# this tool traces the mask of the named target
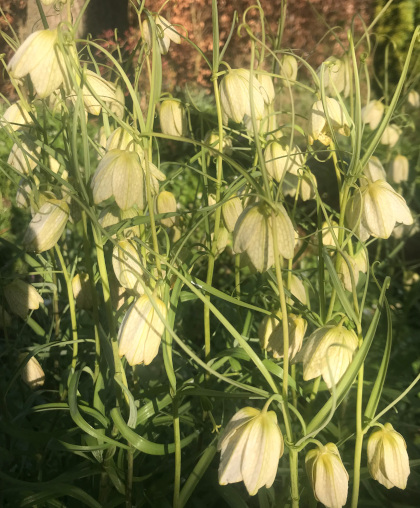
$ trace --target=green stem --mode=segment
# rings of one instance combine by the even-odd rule
[[[125,482],[125,502],[126,508],[132,508],[132,493],[133,471],[133,449],[127,450],[127,470]]]
[[[173,404],[173,423],[174,433],[175,455],[174,487],[173,502],[173,508],[180,508],[180,493],[181,471],[181,446],[180,429],[180,425],[178,409],[178,400],[179,399],[175,398]]]
[[[290,479],[291,477],[291,488],[292,508],[299,508],[299,492],[298,469],[298,452],[295,448],[290,448],[289,451]]]
[[[357,508],[359,495],[360,481],[360,475],[361,457],[364,433],[363,432],[363,413],[362,408],[363,386],[363,380],[364,368],[362,363],[358,376],[356,411],[356,437],[354,457],[354,468],[353,487],[351,508]]]
[[[64,259],[62,255],[60,247],[56,244],[55,249],[61,265],[63,275],[66,283],[69,305],[70,314],[72,330],[72,336],[74,343],[73,347],[72,368],[73,373],[76,367],[78,355],[78,342],[77,321],[75,307],[75,302],[70,277],[68,273]]]

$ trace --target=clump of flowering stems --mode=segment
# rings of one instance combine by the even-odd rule
[[[361,36],[349,31],[340,55],[328,55],[318,69],[282,45],[286,8],[284,1],[275,39],[268,38],[260,1],[234,20],[228,39],[219,44],[217,0],[213,0],[213,53],[210,59],[170,17],[134,5],[141,35],[135,56],[108,52],[98,41],[74,39],[81,17],[72,20],[70,0],[56,6],[68,11],[68,20],[51,29],[38,1],[44,27],[22,43],[9,39],[15,55],[4,64],[19,100],[5,106],[1,121],[11,151],[2,168],[16,190],[15,205],[22,209],[25,224],[3,272],[0,324],[4,333],[8,361],[13,366],[4,397],[3,427],[12,440],[39,417],[44,420],[40,469],[44,472],[46,459],[61,460],[70,468],[89,468],[79,476],[49,477],[45,486],[21,479],[13,466],[5,476],[23,506],[70,495],[91,506],[159,504],[182,507],[206,485],[215,489],[211,473],[220,457],[218,496],[234,490],[242,498],[269,490],[277,506],[306,506],[313,497],[329,507],[358,506],[364,438],[369,432],[368,457],[371,476],[387,487],[405,488],[410,470],[404,439],[383,417],[414,387],[418,377],[394,400],[381,401],[392,345],[392,313],[385,294],[392,281],[371,262],[375,246],[399,242],[417,227],[406,182],[413,178],[407,157],[401,153],[405,133],[402,118],[418,107],[409,67],[420,29],[415,30],[396,89],[378,98],[371,91],[370,40],[377,17]],[[192,48],[209,66],[213,88],[211,96],[187,93],[173,98],[162,86],[163,64],[172,42]],[[233,69],[224,58],[232,36],[249,39],[250,55],[245,68]],[[20,373],[28,388],[19,388],[25,410],[11,401]],[[257,11],[261,23],[253,30],[248,23],[249,10]],[[367,368],[371,352],[380,357],[377,370]],[[399,238],[392,236],[398,224],[406,226]],[[387,332],[377,327],[385,315]],[[233,485],[244,481],[247,492]],[[299,473],[306,468],[308,480]]]

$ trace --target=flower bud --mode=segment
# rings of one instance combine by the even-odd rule
[[[289,83],[286,84],[292,86],[295,84],[292,82],[296,81],[298,69],[297,59],[292,55],[286,54],[281,59],[280,71],[279,74],[283,78]]]
[[[179,137],[185,135],[186,131],[186,115],[184,107],[180,101],[172,99],[167,99],[162,102],[160,108],[160,124],[162,132],[165,134]]]
[[[43,298],[33,286],[19,279],[16,279],[12,282],[4,287],[4,295],[9,305],[10,310],[25,320],[30,310],[35,310],[39,308],[39,304],[44,302]]]
[[[261,347],[269,352],[272,351],[273,355],[273,358],[278,359],[284,357],[284,344],[283,325],[281,321],[281,313],[279,310],[275,316],[280,317],[280,321],[271,316],[266,316],[263,320],[259,328],[259,336]],[[289,346],[289,360],[292,360],[301,349],[303,340],[307,327],[307,323],[302,317],[292,314],[288,314]]]
[[[162,191],[157,198],[157,211],[159,214],[168,213],[175,213],[177,209],[176,199],[173,193],[166,191]],[[176,217],[168,217],[170,218],[161,219],[161,223],[166,227],[170,227],[174,226],[176,221]]]
[[[141,364],[149,365],[156,356],[158,352],[161,340],[165,327],[149,298],[147,295],[143,295],[129,308],[121,324],[118,336],[119,348],[119,355],[126,357],[127,361],[131,366]],[[156,297],[153,297],[153,302],[165,319],[166,317],[166,308],[164,303]]]
[[[33,124],[33,120],[30,114],[24,107],[21,101],[17,101],[17,102],[8,107],[0,119],[0,128],[10,128],[13,132],[26,125]]]
[[[420,106],[420,96],[418,92],[414,90],[411,90],[408,94],[408,103],[414,108],[419,108]]]
[[[407,479],[410,473],[409,459],[407,453],[405,441],[401,434],[394,430],[390,423],[386,423],[383,428],[372,433],[368,439],[367,452],[368,467],[370,475],[382,485],[389,489],[395,486],[401,489],[405,489],[407,484]]]
[[[386,173],[384,168],[380,161],[376,156],[372,156],[369,160],[363,171],[365,176],[370,182],[374,182],[377,180],[386,180]]]
[[[242,212],[235,226],[233,250],[237,253],[241,253],[245,252],[257,271],[264,272],[274,264],[274,247],[273,228],[276,228],[278,251],[280,255],[287,259],[291,259],[294,253],[295,235],[293,226],[283,206],[279,204],[276,205],[276,210],[274,211],[262,204],[257,204],[249,207]]]
[[[346,219],[350,229],[360,228],[360,238],[363,242],[371,235],[378,238],[388,238],[391,234],[397,222],[409,225],[413,224],[413,219],[410,211],[403,197],[396,192],[388,183],[383,180],[377,180],[374,182],[370,182],[355,193],[349,203],[346,213]]]
[[[286,172],[283,182],[283,192],[285,196],[295,197],[299,185],[300,190],[299,194],[301,199],[305,201],[315,198],[315,189],[317,182],[315,177],[307,167],[304,171],[299,170],[298,166],[294,165],[290,170]],[[302,166],[304,165],[303,158],[302,159]]]
[[[402,182],[407,181],[409,176],[409,163],[407,157],[402,155],[398,155],[390,162],[389,169],[389,177],[394,183],[398,184]]]
[[[312,108],[309,125],[309,143],[312,144],[315,140],[319,140],[323,144],[327,146],[332,142],[330,129],[327,119],[328,116],[332,129],[343,135],[348,136],[350,135],[350,128],[341,105],[334,99],[326,97],[326,101],[327,113],[325,113],[323,104],[321,100],[314,103]]]
[[[28,142],[20,141],[19,144],[17,143],[14,144],[8,158],[8,164],[14,168],[23,175],[31,174],[37,165],[39,159],[39,155],[41,151],[41,148],[32,142]]]
[[[21,373],[22,379],[31,389],[35,389],[44,385],[45,379],[45,374],[40,364],[36,358],[33,355],[28,362],[24,366]],[[28,355],[27,353],[22,353],[19,357],[19,361],[22,362],[25,360]]]
[[[380,141],[383,145],[387,145],[391,148],[393,148],[396,144],[397,143],[401,133],[401,131],[400,127],[394,124],[389,124],[385,129],[380,140]]]
[[[180,36],[175,30],[174,26],[169,23],[163,16],[157,15],[153,16],[153,20],[156,25],[155,31],[159,47],[160,53],[164,55],[168,53],[171,41],[177,44],[180,44],[181,40]],[[151,29],[149,18],[144,20],[142,24],[143,36],[145,41],[151,49],[152,45],[152,27]]]
[[[43,98],[47,97],[61,85],[65,78],[63,73],[65,66],[63,58],[58,43],[58,33],[57,29],[51,30],[47,29],[34,32],[30,35],[18,49],[8,64],[12,77],[21,78],[29,74],[34,87],[39,97]]]
[[[352,280],[353,275],[354,285],[356,287],[358,282],[359,276],[359,271],[356,263],[352,257],[347,254],[345,258],[341,255],[339,255],[338,265],[337,270],[337,274],[342,284],[347,291],[351,292],[353,287]],[[350,269],[348,264],[348,263],[350,264]]]
[[[344,506],[347,500],[349,476],[342,462],[336,445],[332,443],[327,443],[326,445],[309,451],[306,455],[305,460],[306,471],[309,479],[316,499],[322,503],[328,508],[340,508]]]
[[[133,137],[129,132],[122,128],[118,126],[110,135],[106,141],[105,147],[107,152],[116,149],[135,152],[139,155],[140,160],[143,161],[144,157],[144,152],[141,146],[135,141]]]
[[[382,119],[385,107],[381,101],[373,100],[368,103],[362,110],[362,119],[365,124],[369,125],[370,129],[375,130],[378,126]]]
[[[239,124],[243,120],[245,115],[252,116],[251,110],[250,93],[250,72],[246,69],[231,69],[222,79],[220,85],[220,99],[225,119],[230,118],[235,122]],[[253,92],[253,103],[256,120],[263,118],[264,114],[264,98],[260,90],[260,84],[254,75],[252,80]]]
[[[207,132],[204,141],[205,144],[208,145],[216,150],[219,150],[219,134],[218,130],[212,130]],[[223,132],[222,152],[228,155],[232,154],[232,138],[224,133]],[[211,150],[209,150],[212,155],[217,155]]]
[[[144,293],[143,285],[140,281],[143,276],[143,270],[141,264],[140,257],[134,244],[128,240],[120,240],[113,250],[112,259],[112,263],[115,275],[121,286],[135,291],[140,294]]]
[[[284,450],[283,436],[277,422],[277,417],[275,411],[263,411],[250,407],[245,407],[237,412],[228,423],[220,437],[218,444],[218,449],[221,453],[221,459],[219,467],[219,483],[223,485],[243,481],[247,490],[250,495],[255,495],[262,486],[269,488],[273,483],[276,476],[279,460]]]
[[[24,236],[23,243],[26,249],[38,253],[48,250],[55,246],[64,230],[69,216],[69,208],[66,202],[62,200],[51,199],[42,205],[39,210],[32,219]]]
[[[92,308],[93,303],[92,292],[88,273],[81,272],[80,274],[76,274],[72,280],[72,289],[73,293],[76,303],[77,307],[81,309],[88,309]]]
[[[336,326],[332,325],[328,325],[314,331],[309,337],[295,358],[294,363],[299,362],[303,362],[303,379],[306,381],[317,377],[322,376],[328,388],[330,388],[338,383],[346,371],[352,360],[354,353],[358,346],[358,338],[354,331],[348,330],[341,325]]]
[[[239,217],[243,211],[242,203],[239,197],[235,196],[236,197],[231,198],[222,205],[222,214],[224,223],[228,231],[231,233],[233,232]]]

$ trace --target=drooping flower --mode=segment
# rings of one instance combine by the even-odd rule
[[[384,131],[380,140],[380,141],[383,145],[387,145],[391,148],[393,148],[396,144],[397,143],[401,133],[401,130],[399,126],[395,124],[390,124],[388,125],[387,125]]]
[[[261,347],[269,352],[272,352],[273,358],[278,359],[284,357],[284,344],[283,325],[281,321],[281,312],[279,311],[276,315],[280,320],[280,321],[273,316],[266,316],[261,323],[259,329],[259,336]],[[301,349],[303,340],[307,326],[307,322],[300,316],[292,314],[288,314],[289,348],[289,359],[292,360]]]
[[[346,211],[346,219],[350,228],[355,229],[361,240],[364,241],[370,236],[387,239],[391,234],[397,222],[409,225],[413,224],[413,218],[404,198],[393,189],[388,183],[383,180],[377,180],[374,182],[369,182],[360,188],[349,201],[348,207]]]
[[[23,244],[27,250],[33,251],[37,253],[40,253],[50,249],[55,246],[64,230],[69,216],[69,208],[67,204],[64,200],[50,199],[42,205],[37,213],[33,217],[23,238]]]
[[[103,78],[92,71],[85,69],[83,78],[82,95],[85,108],[86,111],[91,114],[97,116],[101,113],[102,106],[97,97],[104,103],[110,107],[114,104],[124,100],[124,94],[117,99],[116,88],[114,84],[107,81]],[[69,97],[72,101],[76,101],[77,95],[73,92]],[[124,102],[122,102],[122,107],[124,107]]]
[[[223,220],[227,230],[231,233],[233,232],[236,224],[240,216],[243,211],[242,203],[239,197],[236,196],[231,198],[222,205],[222,212]]]
[[[335,444],[331,443],[327,443],[326,445],[309,451],[306,455],[305,460],[306,471],[309,479],[316,499],[322,503],[328,508],[341,508],[345,505],[347,500],[349,476],[343,464],[338,450]]]
[[[286,172],[300,169],[304,164],[304,160],[302,155],[296,147],[291,148],[287,145],[283,146],[279,141],[272,141],[267,146],[264,152],[264,158],[267,171],[270,177],[279,182],[282,180]]]
[[[376,431],[371,434],[368,440],[367,451],[368,465],[369,471],[372,477],[387,488],[397,487],[401,489],[405,489],[407,484],[407,479],[410,473],[410,466],[405,441],[401,434],[394,430],[393,426],[389,423],[385,423],[382,429]]]
[[[243,481],[247,490],[250,495],[255,495],[262,486],[269,488],[273,483],[276,476],[279,460],[283,453],[284,445],[282,434],[277,422],[277,417],[274,411],[263,411],[250,407],[245,407],[237,412],[229,422],[220,437],[217,450],[221,451],[221,459],[219,467],[219,483],[223,485]]]
[[[398,184],[408,180],[409,172],[409,162],[407,158],[403,155],[398,155],[390,162],[389,169],[389,177],[394,183]]]
[[[166,213],[175,213],[177,209],[176,199],[173,193],[167,191],[163,191],[158,194],[157,200],[157,211],[159,214]],[[166,227],[170,227],[174,226],[176,221],[176,217],[171,217],[167,218],[161,219],[161,223]]]
[[[121,286],[135,291],[140,294],[144,293],[143,285],[140,281],[143,276],[143,271],[138,251],[134,244],[129,240],[121,240],[114,246],[112,257],[112,263],[115,275]]]
[[[72,280],[72,290],[74,298],[75,298],[76,306],[81,309],[88,309],[92,308],[93,303],[92,292],[89,277],[87,273],[82,272],[75,275]]]
[[[122,210],[126,210],[137,204],[140,209],[144,209],[146,198],[146,191],[145,172],[144,167],[146,163],[143,159],[143,165],[137,152],[117,149],[112,149],[106,153],[100,162],[91,182],[93,197],[95,204],[99,204],[113,196],[117,204]],[[159,189],[159,180],[164,181],[165,177],[152,162],[148,162],[151,188],[152,194],[157,194]]]
[[[264,115],[264,105],[265,101],[260,89],[260,84],[254,75],[251,82],[250,79],[250,71],[246,69],[241,68],[239,69],[230,69],[220,82],[220,96],[223,113],[226,121],[230,117],[234,122],[239,123],[243,121],[245,114],[251,118],[252,114],[250,96],[250,81],[253,88],[253,103],[256,120],[262,119]]]
[[[378,180],[386,180],[386,173],[384,168],[381,162],[376,156],[372,156],[369,160],[363,171],[363,172],[367,179],[371,182]]]
[[[164,324],[155,309],[151,301],[147,295],[143,295],[129,308],[121,324],[118,336],[119,348],[119,355],[126,357],[127,361],[131,366],[141,364],[148,365],[157,355],[164,330]],[[165,319],[166,317],[166,308],[164,303],[158,297],[153,297],[153,302]]]
[[[4,287],[4,295],[9,305],[11,311],[23,319],[26,319],[29,311],[38,309],[40,304],[44,302],[43,298],[33,286],[20,279],[16,279]]]
[[[180,101],[172,99],[163,100],[160,106],[160,114],[159,114],[162,133],[173,136],[179,137],[185,135],[187,126],[185,109]]]
[[[316,378],[321,375],[328,388],[330,388],[338,383],[346,371],[352,360],[355,352],[358,346],[358,338],[354,331],[346,329],[342,324],[337,326],[333,325],[326,325],[314,331],[309,337],[303,346],[301,350],[294,359],[294,363],[303,362],[303,378],[305,381]]]
[[[284,54],[281,60],[280,69],[279,73],[281,77],[285,79],[288,87],[289,83],[292,87],[297,78],[298,66],[296,58],[292,55],[288,54]]]
[[[418,92],[414,90],[411,90],[408,94],[408,103],[414,108],[419,108],[420,106],[420,96]]]
[[[14,144],[8,158],[8,164],[14,168],[23,175],[27,175],[32,173],[32,172],[38,164],[41,148],[31,141],[29,139],[28,142],[22,141]]]
[[[274,88],[273,81],[270,75],[265,73],[258,73],[257,79],[260,84],[259,90],[263,97],[265,104],[270,104],[274,101],[275,97],[275,92]]]
[[[369,125],[370,129],[375,130],[378,126],[382,119],[385,107],[383,103],[376,100],[371,100],[366,106],[362,108],[362,118],[363,122]]]
[[[33,355],[28,362],[24,366],[21,373],[22,379],[31,389],[35,389],[44,385],[45,379],[45,374],[40,364],[36,358]],[[19,357],[19,361],[22,363],[28,355],[27,353],[22,353]]]
[[[26,125],[33,124],[33,119],[32,117],[23,105],[21,101],[17,101],[17,102],[8,107],[0,119],[0,128],[9,128],[14,131],[15,131]],[[35,115],[35,112],[30,112],[34,115]]]
[[[251,206],[245,209],[240,216],[235,226],[233,250],[237,253],[246,253],[251,262],[257,270],[261,272],[265,271],[274,264],[274,244],[273,229],[276,228],[276,232],[278,249],[280,255],[287,259],[291,259],[294,253],[295,235],[292,223],[286,211],[282,205],[277,204],[274,212],[263,204],[259,203]]]
[[[302,281],[299,277],[292,273],[291,278],[290,291],[293,296],[304,305],[307,305],[308,301],[306,292],[305,287]]]
[[[164,55],[168,53],[171,41],[177,44],[181,44],[181,37],[176,31],[174,26],[169,23],[163,16],[157,15],[152,17],[156,27],[155,31],[159,47],[160,53]],[[144,20],[142,24],[143,36],[150,49],[152,44],[152,29],[149,18]]]
[[[324,69],[323,84],[329,95],[333,95],[342,94],[345,98],[349,96],[350,92],[350,84],[351,78],[349,62],[347,58],[339,58],[332,56],[327,59],[324,63]],[[317,72],[319,78],[321,79],[321,75],[322,67],[320,67]]]
[[[350,128],[343,110],[339,102],[332,98],[326,97],[326,104],[327,112],[324,111],[324,107],[322,101],[320,100],[314,103],[312,107],[309,124],[309,143],[312,145],[315,140],[319,140],[323,144],[327,146],[332,142],[330,129],[327,118],[328,118],[332,129],[345,136],[349,136],[350,132]]]
[[[51,30],[49,29],[37,31],[31,34],[18,49],[12,58],[9,63],[9,68],[13,77],[18,78],[22,78],[29,74],[34,87],[39,97],[43,98],[47,97],[58,88],[60,87],[65,78],[65,67],[62,55],[58,45],[58,28]]]

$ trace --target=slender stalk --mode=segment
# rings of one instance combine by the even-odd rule
[[[354,457],[354,468],[353,487],[351,508],[357,508],[358,504],[360,484],[360,475],[361,457],[364,433],[363,432],[363,412],[362,407],[363,387],[364,367],[362,363],[358,376],[357,396],[356,407],[356,437]]]
[[[61,265],[63,275],[66,283],[69,305],[70,314],[72,331],[72,337],[74,341],[73,348],[73,354],[71,366],[74,373],[76,367],[78,355],[78,342],[77,321],[75,307],[75,302],[70,277],[68,273],[64,259],[62,255],[60,247],[56,244],[55,249]]]
[[[178,411],[178,407],[179,403],[176,397],[173,402],[173,423],[174,433],[175,455],[174,487],[173,502],[173,508],[180,508],[180,493],[181,471],[181,447],[180,428],[180,424]]]
[[[125,502],[126,508],[132,508],[132,493],[133,471],[133,449],[127,450],[127,470],[125,482]]]

